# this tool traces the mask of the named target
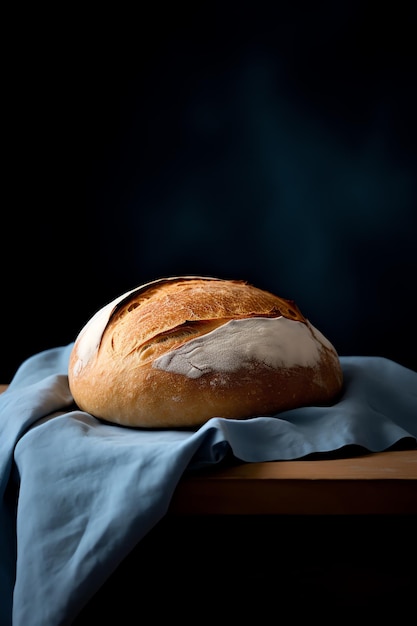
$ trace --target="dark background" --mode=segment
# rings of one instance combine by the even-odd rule
[[[417,371],[416,288],[417,259],[416,244],[417,190],[415,10],[411,1],[386,4],[354,1],[301,4],[219,3],[139,9],[128,16],[101,9],[94,15],[41,12],[10,18],[3,78],[5,145],[1,258],[2,280],[0,382],[9,382],[20,362],[38,351],[70,343],[94,311],[126,290],[159,277],[188,273],[242,279],[296,301],[305,315],[334,343],[340,355],[383,355]]]

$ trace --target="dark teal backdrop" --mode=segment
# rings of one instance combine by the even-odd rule
[[[405,1],[384,8],[380,3],[356,2],[284,7],[279,4],[205,3],[197,8],[143,9],[135,16],[61,16],[51,28],[39,13],[15,24],[6,79],[7,162],[3,203],[2,271],[3,279],[1,380],[7,383],[22,360],[35,352],[72,341],[83,324],[101,306],[129,288],[154,278],[179,274],[201,274],[243,279],[296,301],[306,316],[331,339],[342,355],[382,355],[417,370],[416,289],[416,226],[417,194],[415,9]]]

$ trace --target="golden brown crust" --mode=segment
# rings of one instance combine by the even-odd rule
[[[114,348],[117,352],[121,350],[126,354],[135,349],[141,349],[144,344],[168,333],[175,333],[185,341],[189,335],[211,330],[216,326],[229,320],[257,316],[275,317],[280,314],[293,320],[306,321],[294,302],[281,298],[242,281],[205,278],[193,278],[187,279],[181,277],[175,280],[159,281],[143,291],[139,291],[118,305],[112,313],[106,332],[112,332]],[[198,332],[193,332],[193,323],[195,328]]]
[[[342,373],[336,350],[321,334],[312,327],[293,302],[252,286],[244,282],[201,277],[178,277],[155,282],[135,290],[117,302],[111,310],[95,350],[86,353],[82,343],[92,330],[87,324],[76,340],[69,362],[69,384],[75,400],[80,408],[108,421],[130,426],[152,428],[189,427],[198,426],[214,416],[241,419],[262,415],[272,415],[284,410],[311,404],[325,404],[334,400],[341,389]],[[283,356],[279,365],[275,355],[245,357],[245,344],[239,347],[239,356],[233,367],[220,361],[228,356],[220,356],[222,344],[218,336],[226,337],[231,321],[255,320],[256,325],[263,319],[289,319],[290,330],[297,329],[296,337],[306,337],[316,351],[308,362],[302,357],[299,365],[291,358]],[[177,358],[181,351],[195,345],[195,338],[199,341],[197,349],[203,354],[206,345],[219,340],[219,364],[200,373],[192,363],[189,374],[160,359],[167,356]]]

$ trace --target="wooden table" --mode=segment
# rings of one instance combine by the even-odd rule
[[[213,469],[184,477],[178,486],[171,504],[170,513],[177,514],[229,515],[233,514],[248,515],[357,515],[380,514],[417,514],[417,450],[383,452],[349,458],[322,460],[288,461],[243,464],[224,469]]]
[[[409,450],[383,452],[345,458],[234,464],[228,467],[217,467],[184,476],[174,494],[168,515],[361,515],[417,515],[417,449]],[[8,385],[0,385],[0,391],[4,391]]]

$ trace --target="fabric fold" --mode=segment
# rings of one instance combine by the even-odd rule
[[[0,550],[0,617],[2,626],[53,626],[70,623],[119,564],[166,513],[175,488],[184,473],[220,463],[230,456],[241,462],[256,462],[298,459],[316,453],[325,453],[356,445],[371,453],[388,449],[403,439],[417,446],[417,373],[389,360],[378,357],[340,357],[345,379],[343,393],[334,406],[308,407],[284,412],[272,417],[258,417],[240,421],[214,417],[198,429],[150,430],[121,427],[100,421],[75,407],[68,387],[67,366],[72,344],[34,355],[20,366],[7,391],[0,396]]]

